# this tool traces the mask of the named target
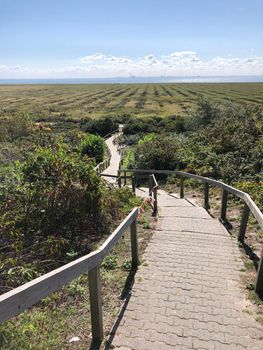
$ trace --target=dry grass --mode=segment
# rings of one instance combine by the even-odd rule
[[[89,296],[88,287],[88,279],[87,275],[83,275],[66,286],[60,291],[52,294],[36,306],[9,321],[5,322],[0,328],[0,346],[2,350],[7,350],[20,349],[27,350],[32,349],[36,350],[53,349],[76,349],[80,350],[88,349],[91,344],[91,330]],[[131,250],[129,235],[127,231],[122,238],[102,264],[101,271],[103,306],[103,319],[104,323],[105,339],[102,345],[103,348],[112,326],[116,320],[121,306],[124,302],[129,292],[130,280],[128,277],[130,273]],[[138,223],[138,239],[140,259],[143,264],[143,253],[152,235],[155,224],[155,220],[151,215],[151,211],[147,210],[144,214],[145,217],[142,223]],[[79,341],[74,343],[69,343],[69,340],[75,336],[79,337]]]
[[[96,118],[102,115],[113,113],[156,114],[165,116],[176,114],[184,114],[188,108],[194,109],[199,95],[202,94],[214,101],[221,102],[229,100],[243,104],[263,104],[263,83],[220,83],[216,84],[208,83],[205,84],[195,83],[184,84],[180,83],[174,84],[94,84],[70,85],[0,85],[0,112],[5,113],[13,113],[19,111],[26,111],[36,118],[45,117],[55,117],[60,116],[64,118],[73,118],[77,119],[89,117]]]

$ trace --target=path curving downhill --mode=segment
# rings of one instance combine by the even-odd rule
[[[116,136],[117,135],[113,135],[105,141],[109,150],[110,150],[111,156],[110,163],[109,167],[105,169],[102,173],[102,178],[111,183],[115,183],[116,182],[116,178],[112,177],[103,177],[103,174],[107,174],[116,175],[118,174],[119,165],[121,157],[118,151],[118,145],[113,142]]]
[[[175,195],[170,195],[163,191],[158,190],[159,217],[157,227],[142,259],[142,263],[137,273],[130,297],[125,310],[118,320],[119,325],[115,333],[111,334],[112,344],[105,349],[136,350],[186,350],[190,349],[227,350],[263,350],[263,327],[244,311],[247,302],[244,293],[240,287],[240,276],[244,267],[236,240],[231,238],[228,232],[220,222],[209,215],[205,209],[195,206],[185,199],[180,199]],[[110,168],[104,172],[110,173]]]

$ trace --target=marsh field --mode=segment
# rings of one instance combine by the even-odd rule
[[[238,103],[245,105],[252,104],[263,104],[263,83],[155,83],[149,84],[82,84],[32,85],[0,85],[0,113],[3,115],[23,111],[28,113],[34,117],[58,117],[79,119],[80,118],[97,118],[103,115],[108,115],[118,113],[132,113],[136,115],[149,115],[153,114],[161,116],[182,115],[195,108],[196,103],[200,94],[217,103],[225,102],[229,100]]]

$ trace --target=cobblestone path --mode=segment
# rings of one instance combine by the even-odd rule
[[[159,190],[158,202],[159,206],[159,216],[157,228],[142,259],[142,263],[138,271],[128,304],[112,342],[111,347],[124,350],[161,350],[211,349],[219,350],[251,349],[263,350],[263,328],[257,323],[244,311],[246,302],[244,294],[239,286],[240,271],[243,266],[236,240],[232,239],[218,220],[211,218],[203,208],[194,206],[185,199],[178,199]]]

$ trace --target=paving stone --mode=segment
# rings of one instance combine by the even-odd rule
[[[226,350],[263,350],[263,327],[243,311],[245,303],[245,295],[239,288],[240,270],[243,265],[237,243],[231,238],[226,230],[216,219],[212,219],[203,208],[195,207],[184,199],[179,199],[168,195],[163,191],[159,191],[158,201],[161,211],[161,216],[158,220],[158,226],[143,256],[148,266],[141,265],[138,271],[127,308],[113,340],[112,345],[118,349],[127,350],[187,350],[191,349]],[[139,190],[146,196],[148,190]]]

